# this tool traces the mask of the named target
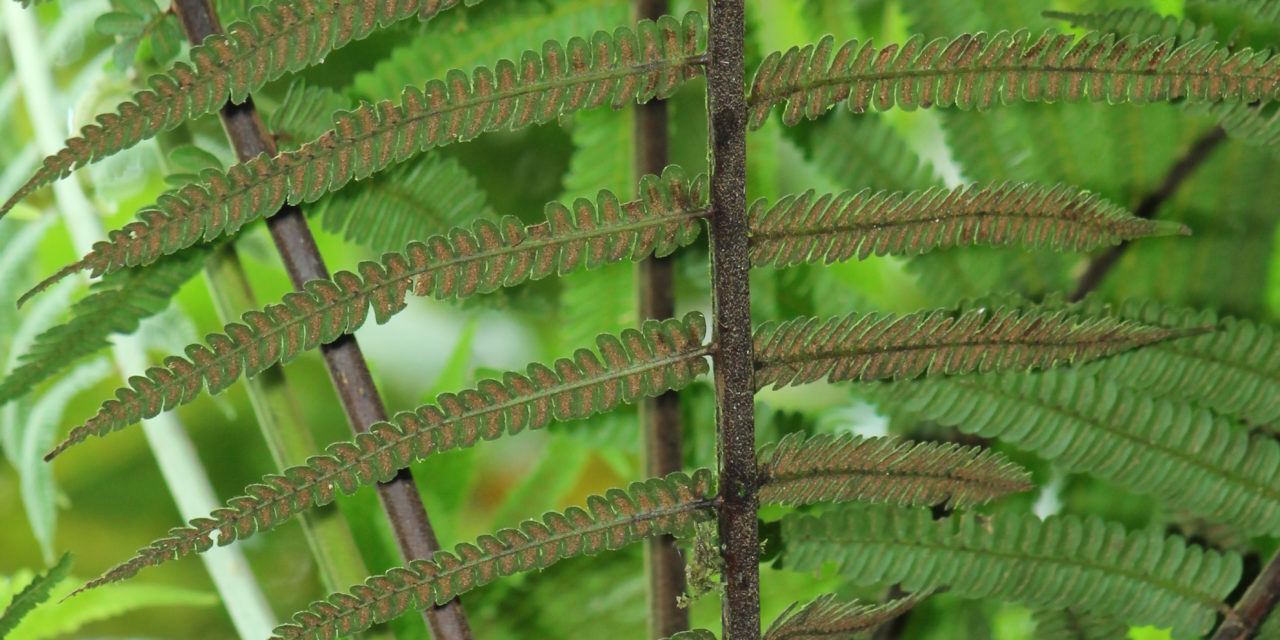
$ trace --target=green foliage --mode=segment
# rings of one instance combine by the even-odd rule
[[[1033,39],[1027,31],[962,35],[952,40],[912,38],[903,44],[880,47],[852,40],[833,53],[835,40],[829,36],[817,44],[769,55],[756,72],[749,101],[751,127],[759,128],[775,106],[785,105],[783,122],[792,125],[804,118],[814,119],[845,99],[853,112],[929,106],[982,110],[1014,100],[1051,102],[1084,100],[1144,103],[1182,99],[1204,102],[1235,100],[1245,102],[1274,98],[1279,88],[1269,52],[1242,51],[1234,54],[1212,43],[1194,42],[1175,47],[1171,40],[1123,38],[1093,33],[1080,37],[1046,34]]]
[[[683,631],[667,637],[665,640],[717,640],[714,633],[705,629],[691,629],[693,630]]]
[[[571,206],[549,202],[546,222],[525,228],[512,216],[498,222],[478,221],[471,230],[455,228],[448,234],[410,244],[404,253],[386,253],[380,262],[363,262],[356,272],[340,271],[329,280],[310,280],[303,291],[287,294],[282,302],[243,315],[243,323],[229,323],[222,334],[211,334],[204,345],[190,345],[185,357],[170,356],[163,367],[152,367],[145,376],[135,376],[82,425],[77,426],[49,455],[48,459],[92,435],[102,436],[195,399],[206,386],[210,394],[220,393],[242,376],[253,377],[277,363],[287,363],[303,352],[331,342],[362,327],[371,308],[379,325],[404,309],[408,293],[452,300],[603,264],[666,254],[693,241],[699,233],[699,218],[706,214],[706,176],[690,179],[673,166],[660,177],[648,176],[641,181],[641,198],[624,204],[609,191],[601,191],[595,203],[580,198]]]
[[[591,39],[573,38],[565,46],[549,41],[540,55],[527,51],[518,63],[504,59],[492,68],[478,66],[470,76],[461,70],[450,71],[443,80],[432,80],[424,89],[406,88],[399,105],[386,101],[334,115],[333,129],[292,152],[260,156],[223,172],[204,172],[199,183],[190,184],[139,213],[139,220],[112,234],[110,241],[98,243],[90,254],[41,283],[27,297],[70,273],[88,269],[95,275],[146,264],[200,242],[232,234],[252,220],[273,215],[285,203],[309,202],[435,147],[469,140],[483,133],[548,122],[575,111],[609,105],[617,109],[630,102],[669,97],[680,84],[698,73],[700,58],[697,52],[705,30],[697,13],[690,13],[682,23],[668,16],[656,23],[643,21],[633,30],[621,27],[612,35],[598,31]]]
[[[1036,638],[1044,640],[1110,640],[1127,636],[1128,626],[1110,619],[1081,612],[1069,607],[1061,609],[1036,611],[1034,615]]]
[[[1018,243],[1064,251],[1084,251],[1137,238],[1190,232],[1180,224],[1138,218],[1095,195],[1063,187],[1004,183],[948,190],[940,188],[908,193],[862,190],[818,197],[814,192],[785,197],[769,207],[763,199],[754,203],[749,211],[752,239],[752,264],[782,267],[806,263],[824,262],[828,264],[856,257],[917,254],[958,245],[977,244],[996,246]]]
[[[679,473],[632,484],[627,490],[617,489],[587,499],[586,508],[572,508],[562,513],[549,513],[539,521],[527,521],[517,529],[506,529],[478,538],[475,544],[461,544],[452,552],[438,552],[432,560],[415,560],[405,567],[372,578],[349,593],[335,595],[294,616],[294,622],[275,629],[279,638],[307,638],[332,637],[336,632],[355,633],[409,611],[437,605],[501,577],[547,567],[563,559],[617,549],[647,537],[661,534],[688,535],[696,523],[710,519],[714,484],[710,470],[702,469],[689,476]]]
[[[547,426],[552,420],[565,421],[580,419],[685,386],[708,370],[704,345],[705,320],[696,312],[683,320],[649,321],[639,330],[629,330],[618,336],[602,335],[597,338],[598,354],[583,348],[550,366],[532,363],[525,374],[509,372],[500,380],[483,380],[473,389],[439,395],[435,403],[396,415],[392,422],[377,423],[354,441],[331,444],[324,455],[312,456],[305,465],[292,467],[249,486],[225,508],[176,529],[82,587],[81,591],[134,576],[143,568],[211,549],[214,544],[223,545],[278,526],[303,510],[332,503],[340,492],[350,494],[362,487],[391,480],[399,470],[441,452],[471,447],[480,442]]]
[[[1029,473],[1000,454],[978,448],[942,443],[910,443],[891,438],[817,435],[806,440],[802,434],[794,433],[760,451],[759,499],[762,504],[791,504],[798,505],[854,501],[891,503],[907,506],[931,506],[945,503],[949,508],[969,507],[1033,488]]]
[[[70,568],[71,560],[70,554],[64,554],[56,565],[43,574],[37,576],[21,591],[13,595],[12,599],[0,615],[0,636],[6,636],[16,629],[24,617],[31,613],[35,608],[49,598],[51,590],[65,578]]]
[[[1240,578],[1241,560],[1237,554],[1206,551],[1155,531],[1126,532],[1121,526],[1094,518],[1057,517],[1042,521],[1029,514],[963,515],[935,520],[928,509],[846,506],[819,516],[791,515],[782,520],[787,565],[795,571],[810,571],[834,562],[838,572],[859,584],[899,583],[910,592],[946,585],[953,594],[970,598],[992,598],[1021,603],[1040,610],[1072,606],[1136,624],[1171,626],[1176,634],[1203,633],[1210,629],[1225,597]]]
[[[72,171],[120,151],[196,117],[216,111],[228,100],[238,103],[271,80],[320,62],[327,53],[394,23],[419,15],[423,20],[458,4],[458,0],[414,0],[392,3],[369,0],[305,1],[273,0],[268,6],[255,8],[247,21],[229,25],[225,35],[212,35],[190,51],[191,64],[177,62],[167,73],[150,77],[148,87],[117,107],[117,112],[99,115],[96,124],[88,125],[58,153],[45,159],[40,170],[0,208],[0,217],[35,189],[69,175]]]
[[[856,602],[841,602],[835,594],[827,594],[797,609],[798,603],[793,604],[776,619],[765,632],[764,640],[828,640],[838,638],[851,638],[860,633],[870,631],[905,613],[917,604],[922,598],[918,597],[900,598],[884,604],[868,605]]]
[[[772,385],[776,388],[819,381],[905,379],[927,376],[1042,368],[1100,358],[1148,344],[1200,332],[1193,329],[1175,329],[1108,318],[1080,318],[1064,312],[1022,311],[1002,307],[994,310],[976,309],[957,314],[946,310],[902,315],[868,313],[828,319],[800,318],[780,323],[766,323],[757,329],[754,336],[756,365],[755,382],[759,389]]]

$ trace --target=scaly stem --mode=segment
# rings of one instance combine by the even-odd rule
[[[388,416],[355,337],[347,335],[321,348],[326,366],[354,433],[366,432],[373,423],[387,420]],[[378,485],[378,493],[405,561],[431,558],[440,547],[409,469],[403,469],[392,481]],[[330,277],[300,207],[287,205],[266,223],[295,288],[308,281]],[[222,123],[240,160],[246,161],[262,153],[275,154],[277,149],[250,98],[238,105],[227,103],[220,112]],[[222,30],[209,0],[175,0],[174,7],[188,39],[196,43]],[[471,632],[460,603],[456,599],[445,605],[424,610],[423,614],[435,640],[470,640]]]
[[[707,70],[709,127],[711,139],[711,259],[714,338],[717,346],[713,356],[715,380],[720,484],[719,537],[724,562],[722,580],[726,584],[721,613],[725,640],[756,640],[760,639],[758,499],[754,425],[754,372],[752,331],[749,300],[748,226],[745,208],[746,184],[746,108],[744,74],[744,0],[711,0],[709,26],[710,61]]]
[[[1134,212],[1136,216],[1148,219],[1154,218],[1158,210],[1176,191],[1188,179],[1209,159],[1217,148],[1227,140],[1227,132],[1220,126],[1216,126],[1199,138],[1185,154],[1174,163],[1159,186],[1143,198]],[[1123,255],[1130,243],[1124,240],[1090,262],[1070,298],[1071,302],[1078,301],[1097,288]]]
[[[64,136],[57,117],[61,110],[55,107],[49,65],[38,44],[39,30],[33,14],[14,2],[6,2],[0,8],[31,123],[42,153],[51,154],[61,149]],[[143,431],[165,481],[183,517],[187,519],[202,517],[223,505],[214,492],[204,468],[184,430],[172,413],[141,421]],[[240,638],[260,638],[269,634],[275,619],[248,563],[239,548],[219,547],[200,556]],[[75,180],[63,180],[52,185],[56,202],[78,253],[87,253],[95,242],[106,236],[101,223],[91,212],[95,209]],[[122,376],[141,375],[147,366],[145,347],[140,335],[115,335],[112,351],[116,366]]]
[[[650,637],[655,639],[667,637],[690,628],[689,611],[677,605],[677,598],[686,591],[684,564],[674,536],[664,535],[651,538],[645,543],[645,563],[648,580],[648,624]],[[671,391],[645,401],[639,406],[644,435],[646,476],[661,477],[683,468],[681,413],[677,392]],[[666,104],[658,99],[635,107],[634,124],[635,153],[634,164],[637,180],[646,174],[659,175],[668,163],[668,125]],[[667,319],[675,316],[675,302],[672,257],[650,257],[636,266],[640,319]],[[669,0],[635,0],[637,19],[655,19],[669,12]]]
[[[283,470],[304,460],[319,450],[310,431],[302,419],[300,406],[280,367],[276,365],[246,381],[248,395],[261,431],[278,469]],[[340,592],[364,580],[370,573],[364,563],[347,522],[336,507],[331,506],[321,510],[307,510],[301,516],[301,524],[313,556],[317,563],[322,583],[328,593]],[[232,244],[225,244],[214,252],[205,267],[206,282],[221,321],[226,323],[238,321],[240,311],[260,308],[254,296],[245,271]]]

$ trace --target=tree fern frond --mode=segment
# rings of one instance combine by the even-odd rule
[[[1126,532],[1120,525],[1093,518],[1055,517],[1042,521],[1029,514],[1004,513],[992,515],[966,514],[935,521],[930,510],[880,506],[844,506],[817,516],[789,515],[783,519],[782,534],[787,550],[784,559],[794,571],[813,571],[834,562],[839,573],[860,584],[899,583],[910,592],[946,585],[951,593],[968,598],[991,598],[1025,604],[1035,609],[1073,607],[1137,624],[1173,627],[1174,635],[1200,634],[1212,628],[1216,615],[1226,609],[1223,600],[1241,577],[1241,560],[1237,554],[1202,550],[1178,537],[1166,537],[1156,531]]]
[[[699,14],[689,13],[683,24],[671,17],[639,23],[635,31],[621,27],[612,35],[598,31],[591,41],[574,37],[566,46],[548,41],[541,55],[528,51],[518,63],[502,60],[493,68],[477,67],[471,76],[457,69],[448,73],[445,80],[433,80],[422,90],[407,87],[398,106],[388,100],[335,115],[333,129],[295,151],[268,158],[265,154],[223,172],[205,172],[199,184],[189,185],[138,214],[141,220],[112,233],[109,240],[96,244],[92,253],[37,286],[24,299],[70,272],[87,268],[95,275],[151,262],[159,257],[234,232],[252,220],[273,215],[285,203],[310,202],[355,180],[361,180],[433,147],[474,138],[483,133],[548,122],[568,113],[609,104],[618,109],[629,101],[668,97],[683,81],[699,72],[702,57],[697,52],[705,31]]]
[[[525,374],[507,373],[502,380],[484,380],[476,388],[437,397],[436,403],[396,415],[391,422],[376,423],[352,442],[341,442],[328,446],[325,453],[245,488],[241,497],[230,500],[227,506],[170,532],[79,589],[83,590],[129,578],[145,568],[209,549],[216,543],[221,546],[276,527],[303,510],[332,503],[340,492],[350,494],[362,487],[389,480],[401,469],[443,451],[468,448],[480,442],[544,427],[553,422],[580,419],[671,390],[682,388],[707,371],[707,347],[702,345],[706,321],[696,312],[683,320],[647,321],[641,329],[597,337],[598,354],[584,348],[550,366],[530,364]]]
[[[883,117],[865,114],[828,118],[821,122],[812,140],[813,164],[829,176],[835,184],[870,188],[880,190],[920,190],[942,185],[942,181],[934,167],[923,159]]]
[[[210,249],[201,248],[169,257],[147,269],[117,273],[92,285],[87,295],[71,306],[69,321],[53,327],[37,336],[29,351],[21,356],[20,365],[0,381],[0,405],[23,396],[81,359],[109,345],[109,337],[114,334],[127,334],[136,330],[142,320],[152,316],[168,307],[179,289],[202,270]]]
[[[1215,4],[1229,7],[1243,12],[1259,20],[1275,22],[1280,20],[1280,0],[1196,0],[1196,4]]]
[[[63,150],[46,158],[37,173],[0,207],[0,217],[30,193],[83,167],[170,129],[187,120],[219,110],[227,100],[238,103],[270,81],[320,62],[328,53],[390,25],[416,16],[426,19],[459,4],[459,0],[406,0],[398,2],[381,2],[377,0],[272,0],[268,6],[253,8],[247,21],[231,24],[224,34],[214,34],[190,49],[191,64],[177,62],[165,73],[152,76],[148,81],[149,88],[134,94],[132,100],[120,104],[115,112],[99,115],[96,122],[81,129],[79,136],[68,139]]]
[[[1186,19],[1163,15],[1149,9],[1140,7],[1126,7],[1099,12],[1088,12],[1044,11],[1044,17],[1064,21],[1074,27],[1122,35],[1130,35],[1142,38],[1157,37],[1163,40],[1174,39],[1179,45],[1192,41],[1217,42],[1216,28],[1212,25],[1201,25]]]
[[[835,594],[826,594],[796,609],[799,603],[791,604],[770,626],[764,634],[764,640],[832,640],[852,638],[861,633],[872,630],[907,612],[924,598],[919,596],[905,597],[881,604],[864,604],[856,602],[841,602]]]
[[[1126,301],[1109,310],[1115,318],[1175,328],[1215,327],[1214,331],[1157,344],[1148,349],[1137,350],[1087,365],[1086,371],[1148,394],[1196,404],[1255,425],[1275,425],[1280,419],[1280,345],[1271,326],[1230,317],[1220,319],[1213,313],[1141,301]],[[1087,300],[1081,308],[1086,316],[1105,311],[1099,300]]]
[[[1033,616],[1036,640],[1110,640],[1127,637],[1129,626],[1112,619],[1094,615],[1069,607],[1068,608],[1034,611]]]
[[[1190,233],[1183,224],[1139,218],[1094,194],[1060,185],[1055,187],[1009,182],[952,189],[938,188],[908,193],[865,190],[818,197],[814,192],[781,198],[771,206],[759,199],[750,208],[752,263],[757,266],[771,265],[780,268],[807,263],[830,263],[871,256],[919,254],[935,249],[974,244],[998,246],[1017,243],[1066,251],[1085,251],[1142,237]]]
[[[931,506],[944,503],[952,509],[982,504],[1008,494],[1027,491],[1034,487],[1029,472],[1000,454],[952,443],[914,443],[892,438],[865,438],[849,435],[835,436],[820,434],[807,439],[800,433],[792,433],[774,445],[767,446],[759,453],[760,503],[765,504],[806,504],[853,501],[864,502],[883,502],[908,506]]]
[[[405,308],[407,293],[444,299],[463,298],[582,268],[592,269],[607,263],[641,259],[651,254],[665,255],[693,241],[700,232],[699,219],[707,214],[706,176],[688,179],[678,167],[668,167],[662,177],[647,176],[640,182],[640,199],[623,204],[609,191],[600,191],[596,204],[581,198],[570,207],[560,203],[547,204],[547,221],[525,228],[512,216],[495,223],[481,220],[470,230],[462,228],[409,245],[403,253],[388,253],[378,262],[363,262],[355,273],[341,270],[328,280],[314,280],[276,304],[244,314],[242,323],[227,324],[223,334],[210,334],[205,344],[187,347],[186,358],[172,356],[116,392],[117,399],[104,402],[95,416],[76,428],[49,454],[49,458],[92,435],[104,435],[195,399],[206,385],[211,394],[219,393],[243,375],[251,378],[276,363],[287,363],[303,352],[333,341],[365,324],[370,307],[380,325]]]
[[[892,386],[887,398],[921,418],[987,437],[1001,439],[1054,461],[1064,469],[1105,478],[1133,491],[1156,496],[1176,507],[1217,522],[1229,523],[1251,534],[1280,534],[1280,445],[1268,436],[1254,436],[1205,410],[1170,400],[1157,399],[1075,371],[1047,371],[1036,375],[960,376]]]
[[[407,612],[444,603],[461,594],[505,576],[547,567],[563,559],[617,549],[647,537],[661,534],[688,535],[696,523],[713,518],[714,482],[710,471],[702,468],[690,477],[681,472],[631,485],[628,490],[612,489],[603,496],[588,497],[586,508],[571,508],[562,513],[549,513],[540,521],[527,521],[517,529],[504,529],[455,548],[454,552],[437,552],[433,560],[415,560],[405,567],[371,578],[347,594],[336,594],[293,616],[294,622],[275,628],[276,638],[325,638],[356,633]]]
[[[852,40],[833,53],[834,39],[768,56],[755,74],[749,101],[749,123],[754,129],[762,125],[774,106],[785,105],[783,121],[791,125],[805,118],[813,119],[845,99],[853,112],[934,106],[981,110],[1016,100],[1044,102],[1095,100],[1142,103],[1180,99],[1201,102],[1271,100],[1280,90],[1280,64],[1272,60],[1269,52],[1245,50],[1233,53],[1212,43],[1193,42],[1178,46],[1170,39],[1123,37],[1093,33],[1078,38],[1050,33],[1034,38],[1026,31],[964,34],[950,41],[913,37],[903,44],[881,47]]]
[[[691,629],[693,630],[682,631],[667,637],[663,640],[717,640],[716,635],[711,631],[704,629]]]
[[[21,591],[13,596],[12,600],[0,614],[0,637],[4,637],[15,629],[23,618],[50,597],[51,590],[66,578],[71,564],[71,556],[68,552],[62,556],[56,564],[44,573],[38,575]]]
[[[1079,318],[1065,312],[1022,311],[1002,308],[993,310],[979,309],[956,314],[946,311],[919,312],[902,316],[872,313],[827,319],[799,318],[780,323],[765,323],[755,331],[756,386],[761,389],[771,384],[776,388],[813,382],[825,377],[828,381],[902,379],[931,375],[1043,368],[1095,359],[1163,340],[1186,335],[1195,330],[1172,329],[1107,318]]]

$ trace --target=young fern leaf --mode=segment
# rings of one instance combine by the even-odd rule
[[[834,562],[838,572],[859,584],[901,583],[902,588],[914,592],[945,585],[949,592],[966,598],[989,598],[1024,604],[1034,609],[1073,607],[1132,623],[1172,627],[1174,635],[1195,635],[1211,629],[1217,614],[1226,610],[1223,602],[1241,576],[1241,559],[1237,554],[1202,550],[1178,537],[1166,537],[1156,531],[1126,532],[1119,524],[1062,515],[1042,521],[1030,514],[966,514],[935,521],[930,510],[880,506],[844,506],[815,517],[792,513],[782,520],[782,538],[787,542],[784,560],[793,571],[812,571]]]
[[[1113,619],[1094,615],[1069,607],[1068,608],[1034,611],[1033,616],[1035,627],[1035,637],[1039,640],[1110,640],[1127,637],[1129,626]]]
[[[38,606],[48,600],[52,589],[66,578],[71,564],[71,554],[63,555],[56,564],[43,574],[37,575],[31,583],[14,596],[12,600],[0,614],[0,637],[5,637],[16,629],[21,620]]]
[[[754,266],[772,265],[780,268],[807,263],[831,263],[874,255],[917,255],[934,249],[976,244],[999,246],[1018,243],[1064,251],[1084,251],[1143,237],[1190,233],[1186,227],[1178,223],[1139,218],[1093,194],[1064,186],[1051,187],[1009,182],[952,189],[937,188],[908,193],[865,190],[817,197],[813,190],[798,196],[786,196],[770,206],[762,199],[750,206],[751,256]]]
[[[1085,370],[1147,394],[1165,397],[1206,407],[1255,425],[1273,425],[1280,420],[1280,345],[1271,326],[1229,317],[1220,319],[1213,313],[1163,305],[1153,302],[1127,301],[1108,311],[1117,318],[1177,328],[1216,327],[1214,331],[1154,345],[1150,349],[1137,350],[1088,365]],[[1079,311],[1085,315],[1107,311],[1098,299],[1086,301]]]
[[[370,308],[380,325],[405,308],[407,294],[455,300],[582,268],[593,269],[603,264],[641,259],[651,254],[665,255],[695,240],[700,230],[699,219],[707,214],[706,176],[688,179],[678,167],[669,167],[661,177],[647,175],[639,185],[640,199],[622,204],[612,192],[600,191],[596,204],[581,198],[570,207],[557,202],[546,205],[547,221],[527,228],[510,215],[499,222],[479,221],[470,229],[456,228],[447,234],[410,244],[403,253],[388,253],[378,262],[363,262],[355,273],[340,270],[332,279],[309,281],[302,291],[288,293],[281,302],[243,315],[243,323],[228,324],[222,334],[211,334],[204,345],[188,346],[185,358],[173,355],[116,391],[116,399],[103,403],[94,417],[77,427],[46,457],[50,458],[92,435],[104,435],[194,400],[206,385],[211,395],[221,392],[241,376],[253,377],[275,363],[287,363],[304,351],[329,343],[363,326]]]
[[[827,381],[901,379],[936,375],[1044,368],[1096,359],[1148,344],[1195,333],[1196,329],[1171,329],[1105,317],[1080,318],[1064,312],[1023,311],[1003,308],[970,310],[957,314],[947,311],[919,312],[898,317],[892,314],[854,314],[824,321],[814,318],[799,318],[780,323],[766,323],[755,330],[756,388],[772,385],[776,388],[814,382],[826,376]]]
[[[293,616],[293,623],[275,628],[276,638],[326,638],[357,633],[410,611],[441,604],[472,589],[520,572],[546,568],[563,559],[617,549],[650,536],[665,534],[681,536],[691,534],[696,524],[714,518],[714,481],[710,470],[700,469],[690,477],[681,472],[631,485],[627,490],[612,489],[603,496],[588,497],[585,509],[574,507],[562,513],[549,513],[540,521],[527,521],[517,529],[506,529],[481,537],[473,544],[458,545],[453,552],[437,552],[433,560],[415,560],[408,565],[371,578],[346,594],[336,594]]]
[[[771,625],[764,634],[764,640],[834,640],[852,638],[863,632],[870,631],[905,613],[926,597],[927,593],[922,596],[913,596],[896,599],[882,604],[864,604],[856,602],[841,602],[835,594],[825,594],[797,609],[798,603],[791,604]]]
[[[891,438],[864,438],[847,434],[840,436],[820,434],[806,440],[803,434],[793,432],[774,445],[768,445],[759,453],[759,499],[762,504],[789,504],[796,505],[850,501],[891,503],[906,506],[931,506],[945,503],[950,509],[979,505],[1009,494],[1030,490],[1034,486],[1027,471],[1001,454],[951,443],[913,443]]]
[[[375,0],[273,0],[267,6],[253,7],[247,21],[232,23],[223,34],[214,34],[190,49],[191,64],[176,62],[166,73],[154,75],[148,80],[148,89],[136,93],[131,100],[120,104],[115,112],[97,116],[97,123],[82,127],[79,136],[68,139],[63,150],[44,159],[41,169],[0,207],[0,217],[33,191],[66,176],[71,172],[178,126],[185,121],[219,110],[226,101],[243,102],[251,92],[284,75],[319,63],[328,53],[390,25],[417,16],[424,20],[459,4],[459,0],[404,0],[392,3]]]
[[[1033,38],[1026,31],[966,34],[952,40],[912,37],[904,44],[881,47],[852,40],[836,51],[830,35],[814,45],[769,55],[760,66],[753,81],[749,103],[749,126],[760,128],[775,105],[785,105],[783,122],[794,125],[803,118],[814,119],[843,100],[853,112],[935,106],[982,110],[1013,101],[1052,102],[1084,100],[1143,103],[1181,99],[1194,102],[1271,100],[1280,92],[1280,64],[1267,51],[1255,52],[1247,49],[1234,53],[1213,43],[1191,42],[1178,46],[1172,39],[1124,37],[1095,33],[1077,37],[1049,33]]]
[[[566,46],[548,41],[540,55],[528,51],[517,63],[503,59],[493,69],[478,66],[471,76],[457,69],[422,89],[406,88],[399,105],[386,101],[334,115],[334,128],[298,149],[271,157],[263,155],[225,171],[202,173],[200,183],[189,185],[138,214],[141,220],[116,231],[78,262],[63,269],[23,296],[23,301],[69,273],[87,269],[96,275],[131,266],[145,265],[165,255],[233,233],[252,220],[273,215],[285,203],[310,202],[355,180],[362,180],[429,149],[471,139],[483,133],[547,122],[576,111],[607,105],[620,108],[629,102],[669,97],[682,82],[699,72],[702,56],[697,53],[704,29],[699,14],[689,13],[683,24],[669,16],[654,22],[642,21],[635,30],[620,28],[612,35],[598,31],[591,41],[573,37]]]
[[[77,592],[133,577],[142,569],[210,549],[215,543],[221,546],[279,526],[303,510],[332,503],[340,492],[347,494],[393,477],[399,470],[440,452],[471,447],[478,443],[547,426],[550,422],[580,419],[685,386],[708,370],[708,348],[702,344],[706,320],[695,312],[683,320],[647,321],[640,330],[627,330],[619,336],[602,335],[597,338],[598,354],[584,348],[550,367],[531,363],[524,374],[509,372],[500,380],[484,380],[474,389],[438,396],[435,404],[400,413],[389,422],[376,423],[352,442],[332,443],[324,453],[245,488],[242,496],[229,501],[226,507],[175,529],[82,587]]]
[[[184,284],[199,273],[212,249],[201,248],[168,257],[150,268],[114,274],[92,285],[88,294],[71,307],[69,321],[51,328],[37,336],[29,351],[22,356],[18,367],[0,380],[0,405],[25,395],[83,358],[109,345],[110,335],[131,333],[137,329],[141,321],[162,311],[170,305],[173,297]]]
[[[1068,471],[1086,473],[1106,479],[1140,493],[1158,496],[1170,505],[1216,522],[1227,523],[1249,534],[1280,535],[1280,445],[1269,436],[1253,435],[1206,410],[1172,400],[1155,399],[1081,372],[1063,370],[1030,375],[964,376],[890,386],[886,398],[921,418],[990,438],[997,438],[1042,455]]]

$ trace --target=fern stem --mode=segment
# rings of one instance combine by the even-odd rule
[[[355,337],[349,334],[321,348],[328,372],[355,433],[367,432],[370,425],[387,419],[387,413]],[[378,485],[378,493],[405,562],[432,557],[440,548],[411,472],[404,468],[389,482]],[[266,223],[295,288],[300,289],[306,281],[328,277],[329,273],[300,208],[287,205]],[[275,155],[275,146],[251,99],[247,97],[240,105],[228,102],[220,112],[222,122],[241,163],[264,153]],[[175,0],[173,5],[189,41],[197,42],[222,30],[210,0]],[[455,599],[446,604],[422,611],[435,640],[469,640],[472,635],[460,602]]]
[[[645,564],[648,583],[648,630],[650,638],[663,638],[690,629],[689,609],[679,607],[677,599],[686,591],[685,569],[676,539],[670,535],[660,535],[645,541]],[[678,391],[669,391],[657,397],[647,399],[640,404],[647,477],[662,477],[683,469],[682,430]],[[667,105],[662,99],[634,106],[633,120],[635,145],[634,172],[637,180],[646,175],[659,175],[669,162]],[[672,318],[675,314],[675,306],[672,256],[652,256],[636,265],[639,320]],[[669,0],[635,0],[637,20],[656,20],[669,12]]]
[[[1277,551],[1264,567],[1259,575],[1250,585],[1234,609],[1234,615],[1227,616],[1210,640],[1247,640],[1254,638],[1259,629],[1280,603],[1280,551]]]
[[[711,0],[709,23],[710,63],[707,68],[708,107],[712,173],[710,178],[713,324],[715,351],[713,359],[717,405],[717,431],[720,479],[719,538],[724,562],[721,576],[726,588],[722,604],[722,622],[725,640],[758,640],[760,636],[758,497],[758,475],[755,452],[753,344],[748,275],[750,270],[748,221],[746,215],[746,143],[747,109],[744,81],[745,0]]]
[[[258,424],[278,469],[283,470],[312,454],[319,449],[301,417],[299,404],[280,367],[276,365],[255,377],[246,380],[247,390]],[[346,520],[335,507],[325,512],[309,511],[302,513],[301,525],[318,567],[323,586],[329,592],[338,592],[364,579],[369,574]],[[210,257],[205,270],[207,285],[220,318],[224,323],[234,321],[241,310],[259,307],[233,244],[224,244]]]
[[[40,31],[32,14],[16,3],[6,2],[0,9],[34,133],[44,153],[54,153],[61,147],[62,137],[56,118],[59,111],[54,108],[50,69],[37,41]],[[180,513],[186,518],[199,517],[220,506],[205,470],[183,428],[171,413],[142,421],[142,428],[157,464]],[[274,617],[247,561],[239,549],[219,548],[202,555],[202,560],[239,636],[243,638],[259,638],[271,629]],[[105,235],[100,221],[90,213],[94,208],[75,180],[64,180],[53,185],[55,200],[78,252],[84,252]],[[141,337],[135,334],[115,336],[112,351],[116,367],[123,376],[141,374],[146,367],[146,352]]]
[[[1163,204],[1171,198],[1181,185],[1193,176],[1196,172],[1229,137],[1222,126],[1215,126],[1195,142],[1187,152],[1172,165],[1159,186],[1143,198],[1134,212],[1135,216],[1145,219],[1152,219]],[[1091,261],[1070,297],[1071,302],[1079,301],[1100,285],[1108,273],[1113,269],[1129,246],[1130,241],[1123,241]]]

